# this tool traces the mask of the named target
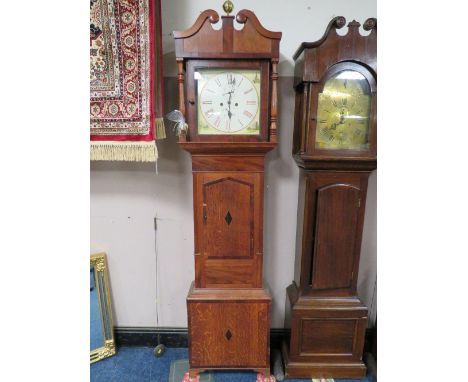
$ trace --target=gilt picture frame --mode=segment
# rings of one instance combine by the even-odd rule
[[[92,287],[96,290],[100,316],[100,321],[102,332],[102,346],[95,348],[90,351],[90,363],[93,363],[116,354],[112,308],[110,293],[108,269],[106,255],[104,252],[90,255],[90,266],[93,272],[94,285]]]

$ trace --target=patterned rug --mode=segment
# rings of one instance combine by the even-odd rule
[[[153,101],[155,96],[162,99],[162,94],[155,94],[160,87],[154,85],[154,60],[160,58],[160,54],[155,55],[154,28],[156,6],[158,25],[160,31],[160,2],[151,0],[90,0],[90,104],[91,126],[91,160],[102,160],[155,161],[157,157],[155,141],[155,126],[163,131],[162,117],[155,120]],[[160,53],[160,44],[157,49]]]
[[[189,360],[176,360],[171,362],[169,377],[169,382],[183,382],[184,376],[187,372],[189,368]],[[209,372],[205,372],[200,374],[199,378],[199,382],[214,382],[213,374]]]

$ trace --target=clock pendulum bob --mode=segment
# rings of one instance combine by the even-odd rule
[[[281,33],[266,30],[251,11],[241,9],[236,16],[237,23],[244,24],[242,30],[233,29],[232,2],[227,1],[224,8],[228,15],[221,17],[222,27],[216,31],[210,24],[219,22],[220,16],[212,9],[201,13],[193,26],[187,30],[174,32],[179,76],[179,107],[189,127],[179,135],[179,146],[190,153],[192,158],[195,246],[195,279],[190,288],[187,299],[189,346],[189,378],[196,378],[203,370],[243,369],[253,370],[270,380],[269,330],[271,297],[267,289],[263,287],[263,220],[264,156],[276,146],[276,128],[277,68]]]
[[[362,378],[366,371],[362,356],[368,317],[367,308],[357,296],[357,284],[368,178],[371,171],[376,168],[376,19],[368,19],[363,28],[372,31],[367,37],[359,33],[359,23],[351,21],[347,35],[341,36],[334,31],[346,25],[343,17],[337,17],[331,21],[322,39],[316,42],[302,44],[295,55],[295,85],[296,96],[293,153],[300,170],[297,233],[294,280],[287,290],[285,326],[290,329],[290,338],[282,344],[286,378]]]

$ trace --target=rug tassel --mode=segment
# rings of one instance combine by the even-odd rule
[[[155,130],[155,137],[157,140],[161,140],[166,138],[166,134],[165,130],[164,119],[162,118],[156,118],[154,122]]]
[[[158,157],[156,145],[154,141],[146,142],[123,142],[101,141],[92,141],[91,144],[90,157],[91,161],[124,161],[147,162],[156,162]]]

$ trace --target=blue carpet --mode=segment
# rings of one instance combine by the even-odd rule
[[[188,359],[188,350],[185,348],[175,348],[167,349],[166,353],[160,358],[156,358],[153,353],[153,348],[147,347],[119,347],[116,355],[95,363],[91,365],[90,370],[91,382],[168,382],[171,362],[175,360]],[[252,372],[213,372],[215,378],[215,382],[256,382],[256,374]],[[288,379],[287,382],[306,382],[306,379]],[[341,379],[336,382],[356,382],[359,380],[347,380]],[[369,376],[361,380],[361,382],[371,382],[372,380]]]

